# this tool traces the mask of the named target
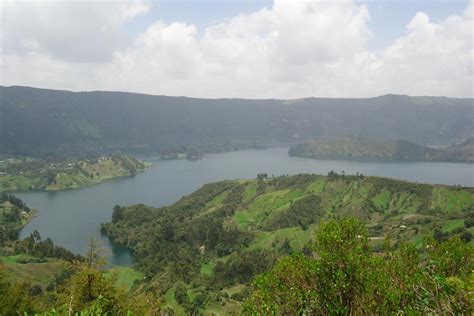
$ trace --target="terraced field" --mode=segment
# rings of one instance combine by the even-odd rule
[[[255,180],[243,180],[225,181],[206,185],[192,194],[167,207],[155,208],[139,205],[121,208],[114,216],[116,220],[103,226],[104,231],[114,240],[133,249],[137,262],[137,268],[152,278],[149,284],[154,284],[165,291],[166,304],[176,310],[183,309],[175,300],[176,282],[184,282],[190,305],[197,293],[206,293],[205,311],[223,312],[238,306],[250,280],[241,275],[253,275],[268,268],[277,257],[293,252],[310,252],[319,224],[330,219],[352,217],[361,218],[368,230],[374,252],[387,242],[394,247],[410,241],[420,248],[427,237],[444,239],[454,235],[472,236],[474,229],[466,222],[474,216],[474,189],[455,186],[429,185],[376,177],[333,175],[328,176],[312,175],[301,175]],[[260,258],[258,263],[246,261],[255,257]]]

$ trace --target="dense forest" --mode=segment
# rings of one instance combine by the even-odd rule
[[[51,191],[58,190],[76,188],[93,184],[109,179],[117,177],[134,175],[145,170],[147,165],[133,157],[116,155],[82,159],[74,158],[49,158],[45,159],[33,158],[11,158],[0,161],[0,192],[5,191],[30,190],[47,190]]]
[[[389,280],[382,276],[402,272],[389,269],[393,266],[377,259],[386,256],[399,260],[407,248],[411,267],[416,262],[421,270],[413,270],[415,282],[429,282],[423,267],[427,261],[426,247],[444,248],[444,243],[455,245],[461,250],[452,256],[462,255],[460,265],[470,266],[472,262],[472,235],[474,231],[474,192],[467,188],[419,184],[361,175],[347,176],[331,172],[327,176],[303,175],[269,178],[263,173],[255,180],[225,181],[206,185],[194,193],[167,207],[157,208],[140,205],[127,207],[115,206],[111,223],[103,224],[102,229],[116,242],[126,245],[133,250],[137,269],[145,274],[146,279],[137,284],[136,291],[158,293],[165,300],[164,305],[180,313],[191,313],[202,311],[219,313],[240,311],[244,300],[246,311],[259,313],[286,310],[285,314],[293,314],[302,308],[315,313],[340,309],[340,314],[361,309],[360,305],[352,306],[352,298],[362,305],[366,300],[384,300],[383,296],[375,298],[369,293],[360,294],[323,308],[340,289],[323,289],[329,293],[323,302],[317,300],[320,284],[305,284],[318,269],[319,261],[313,259],[322,258],[321,250],[314,245],[320,245],[321,223],[336,219],[344,227],[339,220],[354,217],[358,220],[357,231],[362,243],[353,240],[354,233],[341,233],[341,241],[354,243],[364,251],[346,254],[361,270],[340,271],[363,273],[364,277],[377,277],[377,283],[370,284],[375,292]],[[281,273],[287,270],[288,278],[303,290],[310,285],[312,296],[294,298],[298,303],[294,302],[289,290],[268,282],[283,282]],[[403,306],[405,291],[392,298],[391,304],[377,310],[376,301],[371,303],[374,313],[395,312],[397,306]],[[410,298],[406,311],[425,311],[429,308],[437,308],[433,298],[421,307],[419,296]],[[439,274],[443,278],[455,276],[465,280],[472,276],[469,269],[460,268],[451,274]],[[455,302],[462,311],[470,304],[463,293],[464,285]],[[338,251],[339,244],[330,244],[323,249]],[[377,275],[371,275],[370,263],[377,267]],[[389,295],[399,287],[394,285],[383,295]],[[301,267],[313,267],[305,270],[308,274],[298,274]],[[279,259],[295,253],[302,255],[286,259]],[[270,273],[254,279],[260,273]],[[353,282],[342,278],[339,282]],[[358,275],[347,277],[362,278]]]
[[[402,139],[420,144],[450,144],[473,136],[474,116],[474,100],[437,97],[413,97],[392,95],[363,99],[336,99],[310,98],[294,100],[196,99],[192,98],[157,96],[117,92],[73,92],[22,87],[0,87],[0,152],[4,154],[37,155],[47,155],[52,152],[59,153],[108,152],[118,150],[141,152],[157,152],[181,145],[208,146],[221,146],[226,143],[234,146],[274,142],[300,142],[322,137],[353,136],[362,137],[378,137],[382,139]]]
[[[320,139],[309,142],[292,145],[289,150],[289,155],[298,157],[324,159],[374,160],[385,161],[435,161],[458,162],[474,162],[474,150],[470,147],[474,138],[470,138],[459,144],[449,146],[437,149],[419,145],[408,141],[392,141],[376,139],[369,139],[346,137],[344,138]]]

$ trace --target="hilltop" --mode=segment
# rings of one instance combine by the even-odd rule
[[[201,308],[209,314],[240,311],[241,300],[249,294],[249,285],[255,275],[269,270],[281,256],[296,252],[311,254],[315,235],[321,222],[336,218],[355,217],[363,222],[369,233],[370,246],[377,252],[387,244],[396,248],[404,242],[412,242],[420,249],[424,239],[432,236],[441,241],[453,236],[458,236],[472,244],[474,204],[474,193],[473,188],[420,184],[375,177],[337,175],[332,171],[328,176],[310,175],[285,176],[267,179],[261,174],[258,180],[246,180],[224,181],[205,185],[199,190],[169,206],[158,208],[141,205],[125,207],[115,206],[112,222],[102,225],[103,231],[116,242],[127,246],[133,251],[137,269],[145,274],[146,279],[137,285],[136,292],[152,290],[165,298],[167,306],[179,313],[189,312],[193,308]]]
[[[319,139],[304,143],[292,145],[289,150],[289,155],[293,156],[306,158],[327,159],[371,160],[388,161],[434,161],[457,162],[474,162],[474,150],[472,147],[472,141],[468,140],[458,145],[454,145],[446,148],[436,149],[423,146],[407,141],[390,141],[386,140],[344,137],[345,138],[323,139]]]
[[[195,98],[159,96],[118,92],[75,92],[11,86],[0,88],[0,153],[36,156],[46,155],[52,152],[58,153],[79,154],[86,152],[103,154],[119,150],[130,152],[161,152],[183,145],[197,148],[220,147],[228,143],[232,147],[275,142],[302,142],[321,137],[337,137],[347,135],[357,135],[368,138],[375,137],[383,139],[403,139],[421,144],[449,144],[474,136],[474,104],[472,99],[462,99],[439,97],[413,97],[398,95],[387,95],[373,98],[347,99],[310,98],[293,100],[200,99]]]

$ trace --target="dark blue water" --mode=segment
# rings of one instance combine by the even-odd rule
[[[43,237],[50,237],[57,243],[75,252],[84,253],[90,235],[102,241],[103,246],[108,253],[112,264],[119,265],[128,265],[133,262],[128,250],[110,243],[108,239],[99,233],[100,223],[110,221],[113,205],[127,205],[142,203],[153,206],[160,206],[172,203],[181,197],[192,192],[206,183],[225,179],[248,178],[255,178],[257,173],[266,173],[272,175],[307,173],[325,174],[331,170],[353,174],[359,172],[365,175],[373,175],[403,179],[419,182],[442,184],[459,184],[467,186],[474,186],[474,165],[458,163],[434,163],[430,162],[406,163],[359,162],[335,160],[317,160],[287,157],[287,148],[274,148],[263,150],[253,150],[207,155],[201,160],[194,161],[182,160],[174,160],[156,161],[150,169],[133,177],[121,178],[80,189],[55,192],[32,192],[16,194],[31,207],[38,209],[38,216],[21,231],[21,238],[25,237],[37,229]]]

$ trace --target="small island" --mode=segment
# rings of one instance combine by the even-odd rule
[[[319,139],[309,142],[294,145],[289,148],[289,156],[306,158],[323,159],[337,159],[354,160],[377,161],[419,161],[442,162],[474,162],[473,137],[461,143],[441,148],[433,148],[416,144],[412,142],[400,140],[393,141],[350,137],[342,137],[331,139]]]
[[[197,160],[203,158],[204,154],[229,152],[243,150],[247,150],[252,149],[256,150],[267,149],[266,145],[257,142],[247,143],[235,143],[228,142],[224,143],[205,144],[195,145],[180,145],[165,147],[159,151],[159,155],[160,159],[168,160],[175,159],[180,159]]]
[[[148,167],[145,163],[140,161],[135,158],[126,156],[101,156],[101,157],[82,159],[65,159],[11,158],[0,161],[0,192],[10,191],[31,190],[42,190],[53,191],[57,190],[78,188],[98,183],[113,178],[133,175],[143,171]]]

